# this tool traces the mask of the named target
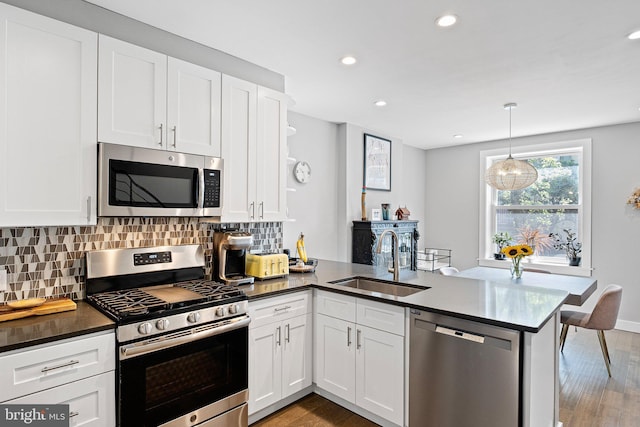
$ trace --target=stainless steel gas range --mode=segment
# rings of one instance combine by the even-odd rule
[[[118,425],[122,427],[135,426],[179,426],[184,427],[247,426],[248,370],[248,332],[247,297],[237,287],[204,280],[205,259],[202,247],[198,245],[182,245],[145,248],[92,251],[86,254],[87,301],[116,321],[118,373],[117,377]]]

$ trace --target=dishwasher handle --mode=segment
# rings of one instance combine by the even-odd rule
[[[484,343],[485,337],[481,335],[471,334],[472,333],[452,329],[438,325],[437,324],[434,332],[458,338],[467,340],[482,344]]]

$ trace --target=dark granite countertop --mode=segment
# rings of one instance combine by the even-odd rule
[[[307,289],[314,287],[426,311],[430,311],[527,332],[538,332],[567,299],[570,295],[568,291],[534,286],[525,286],[507,281],[493,281],[441,275],[422,271],[401,271],[400,282],[426,288],[425,290],[405,297],[400,297],[345,287],[327,282],[357,276],[362,276],[388,280],[393,276],[382,268],[365,265],[320,260],[314,273],[293,273],[286,277],[262,281],[256,280],[255,284],[241,286],[251,300]],[[78,301],[77,310],[4,322],[0,323],[0,353],[63,339],[116,328],[114,322],[84,301]],[[551,280],[558,275],[546,275]],[[505,278],[509,275],[508,270],[504,270]]]
[[[398,281],[425,288],[425,290],[405,297],[400,297],[344,287],[327,282],[359,275],[381,279],[392,280],[392,274],[379,267],[330,261],[320,260],[315,272],[311,273],[293,273],[284,278],[259,281],[243,287],[250,300],[314,287],[381,301],[410,308],[434,312],[526,332],[538,332],[571,295],[565,290],[544,288],[537,286],[526,286],[516,283],[497,282],[450,276],[443,276],[436,273],[421,271],[402,271]],[[551,280],[558,275],[545,275]],[[509,270],[504,270],[505,277],[509,276]]]
[[[114,322],[84,301],[76,301],[78,306],[76,310],[47,315],[35,316],[0,323],[0,353],[31,346],[116,328]]]

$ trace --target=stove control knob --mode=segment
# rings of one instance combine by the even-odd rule
[[[215,313],[217,317],[221,317],[225,316],[225,308],[223,307],[218,307],[215,312]]]
[[[237,314],[239,310],[239,308],[238,304],[231,304],[228,309],[230,314]]]
[[[168,328],[169,324],[169,320],[167,319],[158,319],[155,325],[158,330],[165,330]]]
[[[138,332],[141,334],[145,335],[151,333],[153,327],[150,322],[146,322],[141,324],[138,326]]]
[[[190,323],[197,323],[200,319],[201,318],[201,314],[198,312],[191,312],[193,313],[189,313],[187,317],[187,321]]]

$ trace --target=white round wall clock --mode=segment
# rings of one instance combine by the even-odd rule
[[[294,175],[297,181],[301,183],[309,183],[311,176],[311,168],[309,164],[305,161],[300,161],[295,164],[294,170]]]

